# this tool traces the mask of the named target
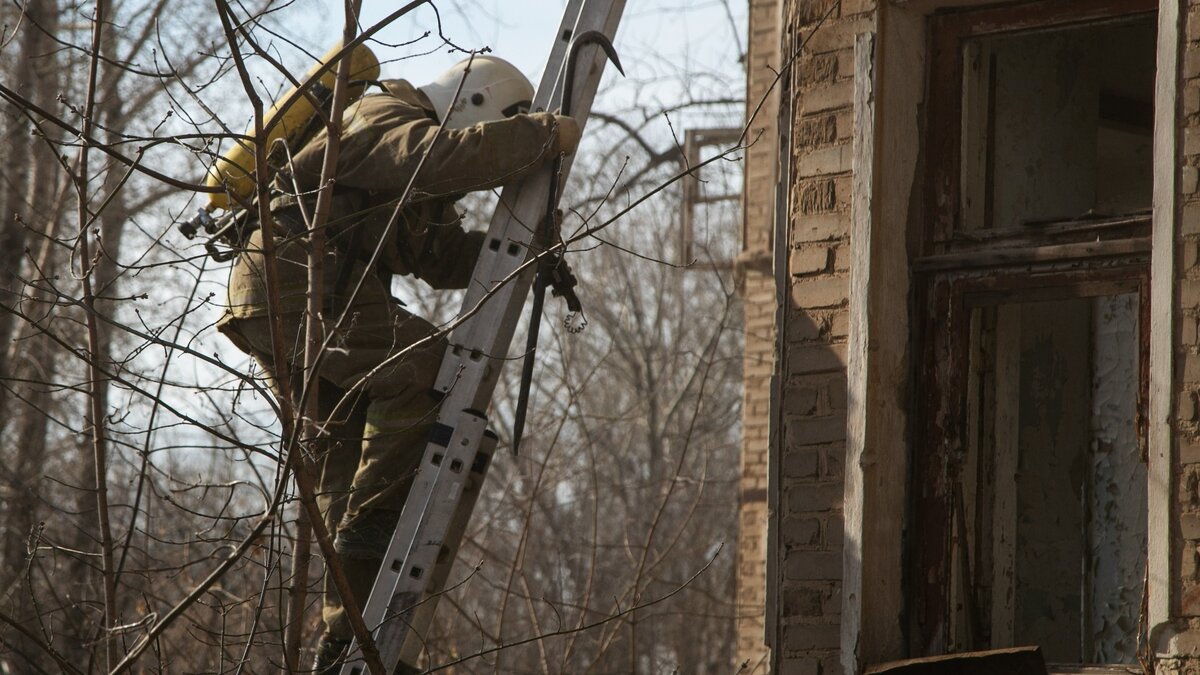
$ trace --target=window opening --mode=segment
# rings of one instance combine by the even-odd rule
[[[735,259],[738,245],[736,228],[729,226],[739,217],[742,179],[740,162],[717,161],[681,181],[683,194],[680,214],[679,249],[679,264],[692,269],[730,269]],[[741,137],[741,128],[720,128],[690,129],[685,131],[683,149],[688,167],[695,167],[737,143]]]
[[[914,341],[916,390],[908,606],[912,654],[929,655],[1038,643],[1050,663],[1134,665],[1145,570],[1147,506],[1144,409],[1148,382],[1148,299],[1156,26],[1153,0],[1058,0],[1016,3],[931,16],[923,207],[912,234],[915,305],[925,311]]]
[[[955,614],[949,651],[1038,643],[1049,662],[1134,664],[1145,562],[1146,518],[1146,468],[1140,448],[1138,423],[1140,354],[1138,293],[1028,301],[1018,296],[970,310],[967,399],[967,445],[956,493],[953,558]]]
[[[1149,212],[1151,202],[1153,101],[1156,27],[1152,16],[1123,21],[972,39],[965,43],[963,57],[962,227],[965,231],[1033,227],[1049,223],[1095,219]]]

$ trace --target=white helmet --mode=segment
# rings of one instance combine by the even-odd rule
[[[498,120],[529,111],[534,93],[533,85],[515,66],[504,60],[490,55],[477,55],[458,63],[433,82],[418,88],[429,98],[440,121],[448,128],[468,128],[482,122]],[[453,99],[457,90],[459,98]]]

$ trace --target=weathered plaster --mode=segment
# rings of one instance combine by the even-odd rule
[[[1148,588],[1148,620],[1152,644],[1161,651],[1173,630],[1170,624],[1172,575],[1171,554],[1172,472],[1174,438],[1173,419],[1174,381],[1175,251],[1177,196],[1178,139],[1177,94],[1180,59],[1180,38],[1183,28],[1179,1],[1163,0],[1159,2],[1155,107],[1153,208],[1151,278],[1150,371],[1148,438],[1149,449],[1148,512],[1154,516],[1149,519],[1147,540]]]
[[[1092,444],[1090,450],[1090,480],[1087,491],[1089,524],[1088,558],[1093,563],[1087,571],[1089,597],[1084,599],[1090,615],[1086,617],[1092,652],[1084,656],[1091,661],[1103,663],[1132,662],[1136,652],[1137,613],[1132,609],[1141,606],[1145,570],[1146,510],[1146,467],[1143,463],[1137,428],[1130,411],[1136,410],[1138,390],[1138,301],[1135,293],[1097,298],[1093,304],[1093,325]]]
[[[901,585],[906,481],[897,478],[907,476],[908,269],[906,236],[919,147],[919,108],[924,85],[924,17],[886,6],[878,11],[880,34],[860,33],[855,47],[854,150],[854,191],[851,240],[850,345],[848,353],[848,434],[845,497],[845,527],[842,664],[846,673],[860,672],[863,665],[904,656]]]

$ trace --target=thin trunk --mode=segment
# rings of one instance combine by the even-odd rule
[[[307,321],[304,359],[304,391],[302,403],[305,413],[305,438],[315,442],[321,432],[319,378],[317,374],[324,335],[322,317],[325,305],[324,264],[326,249],[326,231],[332,199],[332,188],[340,149],[341,119],[347,102],[350,59],[343,59],[338,65],[327,132],[331,140],[327,145],[322,167],[322,182],[309,232]],[[302,641],[303,613],[308,582],[309,544],[308,531],[313,524],[302,517],[297,524],[298,533],[294,553],[294,572],[291,589],[292,601],[289,614],[288,643],[287,655],[290,661],[297,663],[299,648]],[[342,45],[350,43],[356,36],[361,0],[351,0],[346,3]]]
[[[285,463],[284,478],[292,472],[302,508],[307,510],[318,544],[327,561],[328,572],[336,587],[360,650],[372,675],[384,675],[385,671],[370,631],[363,620],[361,610],[354,596],[340,559],[333,547],[332,538],[324,522],[315,498],[316,487],[315,470],[312,462],[298,446],[296,424],[298,417],[287,393],[292,391],[290,368],[286,356],[282,315],[278,310],[278,279],[273,236],[263,236],[263,248],[265,284],[268,290],[268,315],[271,319],[270,334],[274,359],[273,373],[283,394],[279,402]],[[256,93],[240,52],[229,5],[219,1],[217,9],[240,78],[254,109],[254,138],[265,139],[263,103]],[[269,186],[265,180],[258,180],[256,197],[260,227],[267,233],[273,232],[273,220],[269,205],[270,201]],[[268,167],[265,143],[255,143],[255,166]],[[344,88],[347,67],[340,67],[336,87]]]
[[[36,329],[17,320],[16,312],[0,311],[0,380],[6,380],[0,388],[0,433],[13,440],[0,453],[6,469],[0,508],[4,534],[0,547],[0,589],[8,589],[21,581],[27,569],[31,533],[43,516],[38,483],[47,461],[46,440],[53,401],[50,391],[58,370],[57,354],[50,342],[38,335]],[[59,178],[53,151],[31,134],[29,122],[14,110],[5,121],[5,146],[11,159],[8,173],[0,177],[0,302],[39,315],[48,311],[45,293],[21,280],[22,275],[34,276],[35,269],[45,269],[53,253],[48,237],[54,235],[61,210],[55,207],[54,188]],[[27,7],[26,21],[38,21],[47,31],[26,29],[19,41],[8,44],[12,58],[6,69],[17,84],[32,91],[31,97],[41,105],[53,100],[59,79],[48,33],[55,31],[58,11],[55,1]],[[9,594],[15,616],[29,621],[36,611],[31,601],[37,589],[17,588]],[[42,650],[18,634],[15,648],[33,663],[40,661]],[[27,248],[33,248],[34,264],[26,264]],[[46,237],[32,237],[33,233],[43,233]]]
[[[5,468],[8,485],[3,490],[5,506],[3,548],[0,554],[0,589],[15,589],[5,596],[10,599],[6,609],[21,621],[31,621],[36,610],[32,602],[33,589],[18,587],[29,563],[28,546],[37,523],[39,511],[38,481],[44,461],[46,447],[45,440],[49,416],[38,412],[51,402],[46,388],[40,388],[30,394],[29,410],[20,420],[15,437],[16,455],[14,463]],[[12,635],[10,648],[35,662],[39,660],[41,651],[24,636]],[[45,378],[52,379],[54,373],[48,373]],[[47,365],[53,366],[55,362],[49,361]]]
[[[297,515],[292,555],[292,565],[289,589],[289,601],[285,642],[285,655],[289,669],[300,671],[302,667],[300,660],[300,651],[304,641],[304,614],[307,603],[308,575],[311,557],[312,525],[306,509],[300,509]]]
[[[38,512],[38,502],[33,484],[41,473],[46,460],[45,439],[50,414],[47,409],[51,402],[50,389],[58,371],[53,343],[42,336],[35,325],[25,325],[19,336],[22,358],[17,360],[17,340],[6,350],[14,368],[14,376],[25,383],[18,389],[25,400],[15,401],[9,415],[19,441],[12,446],[12,455],[6,463],[11,469],[10,480],[5,492],[12,496],[0,501],[3,506],[4,522],[9,524],[0,557],[0,568],[19,575],[25,556],[25,540]],[[44,292],[34,286],[24,304],[29,315],[40,316],[49,300]],[[45,269],[49,262],[53,248],[49,237],[42,241],[36,257],[35,267]],[[12,578],[0,573],[0,588],[7,588]],[[52,237],[58,230],[53,223],[46,226]],[[40,428],[41,435],[33,433]]]
[[[108,380],[100,367],[107,359],[102,348],[93,284],[95,268],[89,230],[89,146],[85,143],[80,146],[75,177],[78,203],[77,217],[79,228],[78,243],[88,344],[89,400],[89,428],[92,443],[95,493],[103,575],[104,623],[102,634],[107,669],[111,670],[118,659],[108,632],[117,624],[117,614],[111,526],[109,516],[107,475],[108,461],[108,446],[105,423],[108,406]],[[93,10],[91,50],[82,136],[88,139],[93,134],[101,37],[107,16],[105,0],[98,0]]]
[[[46,174],[57,170],[54,160],[42,143],[31,135],[28,121],[14,109],[8,107],[3,133],[7,167],[0,170],[0,303],[14,306],[22,296],[20,272],[29,238],[28,226],[37,224],[39,198],[45,195],[47,185],[53,184]],[[11,77],[17,90],[32,92],[31,97],[39,106],[54,100],[59,79],[53,54],[51,36],[57,27],[58,5],[56,0],[26,4],[24,21],[37,22],[45,31],[25,25],[18,53],[5,55],[3,60],[12,67]],[[13,313],[0,311],[0,382],[10,377],[9,346],[16,336],[18,326]],[[0,432],[14,417],[8,409],[7,390],[0,386]]]
[[[6,403],[0,398],[0,409],[6,409],[7,436],[16,439],[6,446],[11,454],[6,457],[5,496],[0,501],[0,518],[5,531],[0,557],[0,588],[10,589],[12,584],[23,584],[30,558],[31,533],[46,515],[43,504],[54,501],[41,494],[39,483],[50,455],[47,451],[47,433],[57,404],[51,393],[57,379],[62,356],[54,343],[39,332],[42,328],[32,323],[20,322],[14,328],[14,340],[5,350],[12,368],[12,386],[19,396]],[[36,224],[47,234],[37,242],[31,269],[49,269],[56,250],[50,239],[58,234],[63,202],[61,193],[57,199],[48,198],[45,220]],[[52,311],[52,304],[45,289],[35,282],[23,290],[22,311],[32,317],[41,317]],[[15,589],[8,597],[12,598],[14,616],[29,621],[38,611],[31,600],[40,589],[27,587]],[[23,636],[17,635],[14,650],[35,662],[43,651]],[[40,174],[53,175],[45,163],[53,159],[39,155],[35,147],[34,177]],[[31,183],[31,194],[46,194],[46,183],[35,181]],[[86,652],[69,644],[64,650],[81,659],[86,658]],[[84,573],[86,566],[69,564],[73,568]],[[9,387],[0,387],[0,393],[7,393]]]

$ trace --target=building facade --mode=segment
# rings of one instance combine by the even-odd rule
[[[1200,0],[751,0],[748,69],[749,117],[741,284],[746,302],[746,387],[739,571],[739,655],[751,672],[848,674],[898,659],[1038,644],[1055,670],[1086,664],[1177,672],[1200,666],[1200,338]]]

